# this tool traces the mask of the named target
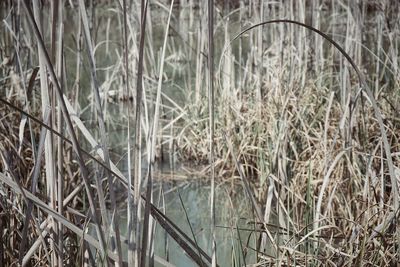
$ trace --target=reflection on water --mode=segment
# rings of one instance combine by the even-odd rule
[[[230,196],[228,192],[232,189],[231,185],[223,185],[216,186],[216,229],[217,261],[220,266],[243,266],[244,264],[255,263],[255,253],[251,249],[255,247],[255,235],[251,230],[255,227],[249,222],[253,221],[253,215],[250,204],[247,200],[241,186],[237,185],[233,188],[235,192],[234,196]],[[166,181],[157,183],[154,188],[153,202],[157,206],[182,230],[193,240],[195,240],[201,249],[211,256],[211,233],[210,202],[210,185],[201,181],[193,180],[194,181],[174,182],[168,182]],[[167,260],[172,264],[178,266],[197,266],[185,253],[173,239],[157,224],[154,241],[155,255]],[[127,236],[126,229],[126,211],[120,215],[121,233],[123,236]],[[159,263],[155,262],[155,266],[164,266]],[[126,255],[126,245],[124,244],[124,255]],[[237,231],[237,227],[240,229],[249,229]],[[241,251],[247,251],[245,255]],[[243,249],[248,246],[249,249]]]
[[[188,236],[193,237],[189,224],[190,223],[198,245],[211,256],[211,249],[210,190],[210,186],[206,184],[198,182],[189,182],[182,186],[176,187],[171,189],[172,185],[164,183],[159,186],[169,193],[164,194],[166,215],[174,221]],[[229,195],[227,186],[222,185],[216,189],[216,225],[217,259],[221,266],[232,266],[231,262],[235,257],[243,263],[240,247],[239,240],[248,240],[249,232],[240,232],[240,239],[238,233],[235,229],[237,226],[241,228],[251,228],[251,225],[246,224],[246,218],[252,218],[252,214],[249,203],[245,200],[245,196],[239,186],[237,194],[232,199]],[[157,253],[164,258],[169,258],[170,262],[178,266],[195,266],[193,262],[188,258],[171,238],[166,236],[164,231],[158,227],[156,232],[155,247]],[[254,256],[251,252],[246,258],[246,262],[254,262]],[[165,249],[166,238],[168,240],[169,251]],[[178,195],[180,194],[183,204],[183,206]],[[186,211],[188,219],[186,219],[184,208]]]
[[[196,180],[179,182],[172,182],[165,179],[154,185],[153,203],[162,210],[167,217],[171,220],[204,250],[211,257],[211,243],[210,184]],[[239,231],[235,228],[253,229],[253,216],[250,205],[240,185],[235,186],[222,184],[216,187],[216,233],[217,261],[220,266],[242,266],[246,263],[255,263],[255,254],[250,248],[246,254],[242,253],[244,246],[255,247],[255,234],[250,231]],[[189,23],[189,9],[180,9],[172,23],[164,69],[163,92],[177,104],[183,106],[186,97],[191,96],[185,90],[193,91],[195,86],[196,68],[196,60],[206,60],[196,51],[201,25],[201,18]],[[129,116],[127,106],[129,102],[124,103],[104,101],[104,116],[107,123],[107,129],[111,160],[123,171],[128,170],[127,159],[127,121]],[[114,54],[114,50],[119,49],[118,44],[120,37],[118,31],[112,31],[108,34],[101,34],[107,32],[100,27],[97,36],[99,44],[96,50],[97,66],[97,72],[102,90],[103,96],[115,91],[119,91],[118,81],[112,73],[118,65],[119,56]],[[174,241],[157,223],[155,231],[154,246],[156,255],[177,266],[197,266]],[[152,25],[153,29],[148,46],[157,52],[162,44],[167,14],[161,10],[157,12]],[[91,107],[92,101],[90,86],[88,75],[83,75],[80,84],[83,88],[78,100],[82,107]],[[96,124],[93,108],[87,108],[82,111],[81,116],[87,124]],[[127,217],[126,210],[121,212],[119,219],[121,226],[121,233],[123,237],[127,236]],[[105,18],[109,18],[112,28],[118,28],[118,17],[108,10],[103,10]],[[155,88],[157,79],[151,75],[144,78],[147,88]],[[224,34],[217,34],[215,38],[215,46],[222,48],[224,44]],[[232,20],[230,31],[237,32],[241,23],[237,20]],[[146,96],[151,110],[154,90],[149,90]],[[167,114],[165,119],[175,116],[172,110],[167,109],[163,112]],[[154,67],[159,60],[150,58],[147,59]],[[123,256],[127,257],[127,249],[125,241],[123,247]],[[216,32],[224,33],[224,27],[217,27]],[[75,64],[69,64],[71,72],[75,71]],[[146,162],[143,162],[143,173],[146,173]],[[205,50],[204,44],[198,49]],[[96,127],[92,127],[92,131],[97,131]],[[157,73],[157,68],[153,71],[152,74]],[[161,266],[156,261],[155,266]],[[119,194],[126,194],[124,190]]]

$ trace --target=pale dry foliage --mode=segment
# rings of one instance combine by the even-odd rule
[[[400,181],[400,100],[400,16],[399,4],[392,1],[260,1],[233,1],[215,1],[214,39],[208,36],[207,1],[181,0],[171,12],[166,1],[150,1],[144,28],[140,15],[146,1],[123,1],[123,6],[108,3],[84,6],[84,1],[66,1],[65,7],[46,2],[43,7],[26,1],[37,18],[49,14],[48,20],[42,18],[44,42],[40,41],[21,1],[0,2],[2,21],[0,43],[0,115],[0,228],[1,232],[0,267],[19,263],[34,265],[75,265],[100,263],[112,265],[117,262],[134,266],[153,261],[168,266],[166,260],[149,253],[148,260],[140,245],[152,251],[154,229],[150,215],[169,233],[179,232],[147,202],[140,200],[141,195],[150,195],[156,157],[192,164],[208,180],[214,170],[217,181],[243,183],[255,212],[255,231],[260,239],[256,246],[243,240],[233,260],[237,265],[244,262],[248,250],[258,250],[257,262],[246,262],[255,266],[275,265],[286,266],[394,266],[399,258],[398,200],[396,182]],[[287,19],[304,23],[322,31],[338,43],[362,72],[377,104],[386,132],[392,163],[388,161],[384,138],[374,105],[367,95],[351,65],[327,40],[298,25],[287,23],[270,24],[258,27],[236,36],[238,32],[260,22],[274,19]],[[211,259],[186,239],[181,246],[197,264],[211,263]],[[210,61],[207,47],[215,44],[214,106],[209,107]],[[127,197],[130,218],[125,222],[131,231],[129,237],[119,233],[118,215]],[[112,140],[110,131],[122,129],[124,140]],[[77,20],[68,25],[66,12]],[[213,135],[213,155],[210,161],[210,139]],[[58,86],[65,94],[64,101],[58,97]],[[136,240],[137,246],[126,247],[127,241]],[[112,150],[118,146],[126,149],[120,154]],[[121,251],[121,247],[128,249],[129,259]],[[141,167],[142,161],[149,165],[146,172]],[[147,33],[140,43],[140,31]],[[76,143],[71,133],[71,127],[76,133]],[[43,123],[53,130],[46,133]]]

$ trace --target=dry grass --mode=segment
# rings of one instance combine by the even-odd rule
[[[155,262],[170,267],[168,262],[154,254],[154,224],[162,226],[198,265],[216,264],[215,255],[208,255],[147,199],[151,199],[156,159],[167,155],[172,167],[175,161],[187,162],[201,169],[201,174],[211,181],[214,197],[214,180],[243,183],[255,213],[254,222],[259,240],[256,245],[239,239],[240,246],[233,246],[235,261],[260,266],[394,266],[399,259],[398,190],[400,175],[400,134],[399,109],[400,83],[399,56],[400,6],[389,1],[364,1],[357,5],[350,1],[313,0],[264,3],[261,7],[258,1],[235,1],[230,8],[219,1],[200,2],[182,1],[173,8],[161,1],[139,3],[123,1],[122,5],[85,6],[85,1],[67,1],[64,6],[52,2],[42,7],[35,1],[0,3],[2,18],[0,44],[0,116],[0,226],[1,232],[0,267],[19,264],[52,266],[92,264],[142,266]],[[121,199],[127,200],[129,236],[120,235],[118,217]],[[122,126],[124,155],[114,155],[110,130]],[[114,97],[121,116],[112,119],[107,95]],[[258,250],[257,262],[246,262],[247,250]],[[77,18],[73,28],[68,24],[66,13]],[[290,21],[296,21],[314,27],[308,29]],[[212,218],[216,212],[212,198],[210,209]],[[267,19],[286,20],[258,24]],[[122,247],[127,243],[128,251],[125,256]],[[96,231],[89,231],[89,225],[96,225]],[[85,86],[92,89],[90,100]],[[125,162],[125,171],[117,161]]]

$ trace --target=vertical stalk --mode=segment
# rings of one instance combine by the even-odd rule
[[[256,102],[257,100],[257,106],[259,110],[260,113],[261,111],[260,106],[262,102],[262,98],[265,92],[264,93],[262,88],[263,68],[263,27],[261,26],[258,30],[257,40],[258,46],[257,44],[258,70],[257,68],[258,75],[257,79],[258,79],[257,97]],[[263,0],[259,0],[259,8],[258,13],[256,10],[255,12],[258,16],[259,23],[260,22],[264,21],[263,20],[264,15]]]
[[[150,227],[149,222],[151,222],[149,217],[150,213],[152,193],[152,185],[154,169],[155,161],[156,139],[158,130],[161,99],[161,93],[162,83],[164,68],[164,62],[167,43],[169,28],[174,0],[172,0],[170,6],[167,24],[165,31],[165,35],[163,44],[162,53],[160,60],[160,67],[158,77],[158,82],[156,98],[154,115],[152,127],[151,126],[149,137],[150,135],[150,147],[147,152],[148,152],[148,160],[149,164],[148,168],[147,183],[146,199],[144,219],[142,237],[142,248],[141,261],[140,259],[141,266],[146,266],[146,259],[147,243],[151,236],[149,229]],[[151,261],[149,261],[149,265],[151,265]]]
[[[213,37],[214,29],[214,0],[208,0],[208,67],[209,71],[208,76],[209,100],[208,99],[209,111],[209,116],[210,130],[209,134],[210,142],[210,150],[209,161],[211,169],[211,213],[212,249],[212,266],[215,267],[217,263],[216,254],[215,229],[215,179],[214,156],[214,96],[214,88],[213,84],[214,80],[214,41]]]
[[[102,256],[105,256],[106,244],[103,231],[102,231],[98,212],[95,205],[93,194],[92,190],[90,186],[89,173],[87,168],[83,160],[83,155],[73,127],[72,122],[62,95],[61,87],[58,80],[53,67],[49,56],[46,49],[42,36],[36,23],[31,9],[28,0],[26,0],[21,2],[23,3],[26,11],[29,22],[33,28],[34,34],[36,37],[41,57],[40,58],[44,61],[41,68],[44,73],[45,77],[47,77],[46,68],[49,73],[54,86],[55,86],[59,102],[61,103],[62,112],[67,126],[68,131],[72,140],[73,147],[75,151],[81,172],[81,176],[83,179],[85,186],[88,200],[90,205],[90,209],[95,225],[99,240],[101,251]]]
[[[128,119],[127,128],[127,143],[128,177],[128,187],[127,192],[128,196],[127,211],[127,218],[128,240],[128,266],[133,266],[133,260],[134,256],[132,235],[133,229],[133,207],[131,190],[132,186],[131,161],[131,151],[130,128],[130,118],[131,108],[128,103],[128,114],[127,121]],[[125,94],[128,100],[130,96],[129,83],[129,77],[128,48],[127,19],[127,5],[126,0],[123,0],[123,46],[124,50],[123,52],[124,58],[125,80]]]
[[[94,56],[94,52],[90,35],[89,26],[87,18],[86,11],[83,0],[79,0],[79,4],[81,12],[81,16],[84,28],[84,33],[86,41],[90,68],[92,86],[95,103],[99,129],[100,130],[101,144],[104,155],[104,160],[107,167],[106,170],[106,174],[109,188],[111,203],[112,214],[114,214],[113,219],[112,227],[115,232],[115,241],[118,258],[118,264],[122,267],[122,256],[120,236],[119,227],[119,222],[117,213],[115,192],[114,189],[114,185],[111,174],[110,169],[110,158],[108,148],[108,144],[106,136],[105,124],[104,119],[100,97],[98,81],[96,71],[96,65]],[[98,188],[98,190],[102,190],[102,188]],[[104,209],[103,213],[107,213]],[[106,229],[109,227],[106,225]]]
[[[56,192],[57,200],[57,209],[60,215],[63,216],[63,203],[64,199],[63,192],[64,188],[63,183],[64,183],[63,172],[63,144],[62,140],[59,136],[57,139],[57,173],[57,194]],[[58,25],[59,35],[57,45],[57,51],[56,60],[57,64],[56,68],[58,72],[58,76],[60,80],[60,83],[64,84],[65,78],[64,74],[63,53],[63,38],[64,34],[63,15],[63,4],[58,4]],[[58,266],[63,266],[63,224],[59,221],[57,230],[58,242]],[[61,110],[61,104],[58,100],[57,112],[56,110],[57,120],[57,129],[59,133],[63,134],[63,122]],[[54,91],[54,100],[56,99],[56,95]]]
[[[142,87],[143,67],[144,47],[146,23],[146,16],[148,1],[146,0],[141,0],[141,13],[139,51],[137,77],[135,109],[135,144],[133,152],[134,156],[134,173],[135,171],[133,186],[134,184],[134,193],[133,206],[132,210],[137,214],[132,214],[133,216],[132,224],[135,225],[135,241],[132,236],[133,231],[132,226],[128,227],[129,243],[130,247],[135,242],[134,255],[128,255],[128,265],[132,265],[139,266],[140,238],[140,216],[141,212],[140,201],[141,167],[141,124],[140,120],[141,116],[141,109],[143,88]]]
[[[133,207],[131,190],[132,186],[131,161],[131,151],[130,128],[130,118],[131,108],[128,103],[128,114],[127,121],[128,119],[127,128],[127,149],[128,171],[128,187],[127,192],[128,196],[127,211],[127,218],[128,240],[128,266],[134,266],[133,260],[134,256],[133,244],[132,246],[133,241],[132,237],[134,220],[132,220],[134,211]],[[123,54],[124,58],[125,80],[125,94],[128,100],[130,96],[129,83],[129,69],[128,56],[129,58],[128,49],[128,36],[127,23],[128,25],[127,16],[127,5],[126,0],[123,0],[123,7],[122,5],[123,13],[123,47],[124,49]]]
[[[51,162],[52,162],[51,166],[47,165],[46,170],[51,168],[52,176],[46,179],[49,184],[50,189],[50,193],[51,207],[55,209],[56,207],[57,195],[57,167],[55,141],[55,136],[51,131],[49,137],[50,138],[51,150]],[[58,79],[60,79],[60,75],[60,70],[58,62],[56,62],[56,52],[57,42],[56,35],[58,24],[58,8],[59,0],[51,1],[50,7],[51,9],[51,40],[50,55],[52,63],[56,67],[55,71],[57,72]],[[52,234],[50,239],[51,257],[52,265],[56,266],[58,261],[55,246],[56,235],[59,236],[58,228],[58,224],[53,220],[53,226],[54,230]],[[51,84],[50,88],[50,92],[51,120],[50,120],[52,129],[56,129],[56,94],[55,89]],[[60,82],[61,90],[62,88],[62,84],[61,79]]]
[[[45,174],[46,172],[45,179],[47,193],[50,197],[50,206],[54,208],[54,176],[55,178],[54,171],[53,145],[51,133],[49,133],[45,139],[45,145],[44,149],[45,153],[45,165],[46,167]],[[46,63],[44,57],[44,52],[39,50],[38,52],[39,56],[41,94],[42,112],[44,112],[48,106],[53,107],[50,98],[52,95],[48,81],[46,70]],[[41,35],[43,31],[42,24],[42,18],[38,1],[33,1],[33,5],[34,19],[38,27],[39,32]],[[54,255],[54,246],[53,242],[54,238],[52,237],[50,240],[50,248],[52,252],[51,257],[52,263],[54,263],[55,256]],[[52,108],[50,115],[50,124],[54,127],[53,123],[54,109]],[[55,227],[53,222],[53,224],[53,230]]]

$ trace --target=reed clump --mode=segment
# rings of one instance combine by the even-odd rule
[[[242,183],[255,217],[248,219],[248,230],[232,225],[232,265],[328,266],[393,266],[399,260],[398,193],[400,170],[400,131],[399,112],[400,80],[399,59],[400,4],[383,1],[309,1],[207,1],[122,1],[117,4],[106,1],[67,1],[62,5],[55,1],[25,1],[0,2],[2,21],[0,36],[0,109],[0,226],[2,242],[0,246],[0,265],[95,265],[146,266],[154,263],[169,266],[169,259],[160,257],[155,250],[155,226],[162,227],[169,239],[174,239],[196,265],[204,266],[218,262],[214,243],[216,230],[214,196],[218,183]],[[157,203],[152,197],[157,159],[169,161],[173,173],[178,162],[186,167],[191,166],[211,183],[211,225],[201,226],[212,231],[209,248],[200,247],[196,240],[196,230],[190,226],[191,234],[185,233],[161,211],[162,193]],[[250,231],[257,241],[241,240],[241,231]],[[127,207],[127,218],[120,216],[122,206]],[[257,251],[255,259],[248,256],[250,251]]]
[[[341,8],[330,10],[332,17],[327,20],[317,19],[312,14],[311,23],[334,33],[333,39],[343,40],[340,46],[350,54],[350,59],[364,71],[366,82],[371,88],[379,109],[378,115],[365,88],[339,55],[328,46],[329,42],[294,25],[282,25],[277,32],[274,25],[261,26],[234,40],[244,47],[245,40],[251,44],[246,56],[234,54],[233,50],[241,49],[225,34],[225,46],[218,70],[215,112],[215,167],[219,177],[248,179],[254,195],[263,211],[265,223],[272,217],[278,217],[280,229],[275,231],[260,227],[260,231],[273,232],[277,246],[274,256],[261,257],[264,263],[276,262],[277,258],[289,266],[293,264],[339,265],[366,264],[394,264],[396,255],[396,236],[399,230],[395,224],[398,213],[396,209],[398,186],[391,177],[391,164],[398,178],[399,157],[398,156],[399,124],[396,118],[399,108],[389,99],[398,99],[399,83],[397,64],[383,63],[391,60],[382,53],[391,46],[393,33],[399,30],[396,26],[378,36],[378,42],[373,44],[363,41],[373,39],[377,37],[366,25],[380,25],[380,16],[385,16],[392,26],[397,16],[382,6],[379,12],[368,3],[360,10],[354,7],[347,9],[347,28],[338,24],[335,18]],[[207,162],[209,150],[209,122],[204,119],[207,113],[205,109],[207,98],[199,97],[200,101],[187,104],[187,117],[183,116],[183,130],[178,137],[177,146],[182,158],[200,163]],[[296,18],[309,19],[307,15],[301,13],[301,4],[292,6],[294,12],[290,14],[283,11],[291,8],[282,4],[277,8],[282,15]],[[382,116],[392,163],[387,160],[382,141],[384,137],[378,116]],[[258,30],[263,37],[266,44],[259,43]],[[245,73],[238,82],[236,78],[241,71]],[[381,235],[382,239],[376,243],[376,236]],[[396,51],[394,57],[399,58]]]

